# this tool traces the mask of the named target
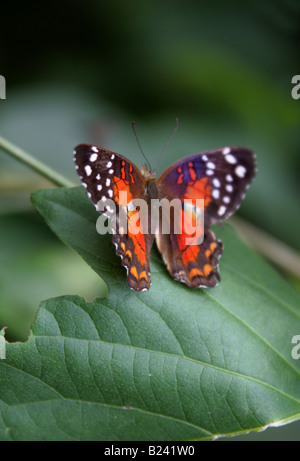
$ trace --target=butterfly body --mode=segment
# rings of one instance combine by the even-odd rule
[[[146,166],[139,169],[125,157],[101,147],[85,144],[75,147],[74,156],[77,171],[90,199],[97,208],[107,216],[112,216],[113,212],[110,200],[126,213],[129,224],[132,219],[139,224],[139,231],[134,233],[129,226],[126,230],[121,224],[121,214],[117,211],[113,239],[117,253],[121,258],[123,264],[127,270],[127,282],[130,288],[136,291],[148,290],[151,282],[150,265],[150,253],[154,240],[173,279],[183,282],[192,288],[207,287],[214,287],[220,279],[218,268],[218,261],[223,251],[223,245],[210,228],[212,224],[220,224],[222,220],[227,219],[240,205],[246,190],[255,174],[255,158],[251,150],[238,147],[227,147],[213,151],[198,153],[182,159],[174,163],[157,178],[155,173]],[[171,204],[175,198],[180,204],[178,214],[171,210],[169,217],[170,221],[170,232],[163,232],[164,220],[161,212],[155,214],[152,203],[159,204],[166,200]],[[174,231],[176,224],[191,223],[198,212],[204,212],[204,224],[198,224],[193,235],[203,237],[200,244],[197,239],[190,241],[184,226],[179,234]],[[139,199],[147,204],[144,213],[148,219],[143,221],[142,208],[133,206]],[[202,199],[200,208],[197,200]],[[185,202],[189,202],[188,208]]]
[[[158,199],[160,195],[159,187],[158,186],[155,172],[149,170],[147,166],[142,166],[141,169],[141,173],[144,179],[145,183],[145,194],[149,203],[151,199]]]

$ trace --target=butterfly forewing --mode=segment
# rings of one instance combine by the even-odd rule
[[[255,157],[252,151],[248,149],[239,147],[226,147],[220,149],[204,152],[187,157],[170,166],[161,176],[158,180],[165,194],[170,197],[179,197],[183,200],[186,199],[203,198],[205,202],[205,211],[204,218],[206,227],[218,223],[222,220],[226,219],[238,209],[243,199],[246,189],[250,184],[256,172],[255,161]]]
[[[127,192],[127,204],[135,198],[140,197],[144,194],[145,184],[144,180],[138,168],[127,159],[120,155],[107,149],[87,144],[80,144],[74,150],[74,159],[77,171],[81,179],[82,184],[86,188],[88,196],[96,207],[100,200],[104,202],[110,199],[118,203],[119,193],[121,191]]]

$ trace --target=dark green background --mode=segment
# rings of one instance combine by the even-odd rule
[[[131,130],[131,121],[135,120],[141,144],[153,165],[174,126],[175,118],[179,117],[179,130],[162,159],[158,173],[179,157],[203,150],[229,145],[240,145],[256,150],[259,174],[250,189],[239,214],[299,252],[299,238],[300,102],[291,98],[292,76],[299,73],[300,5],[298,1],[245,1],[241,2],[201,1],[53,1],[49,3],[28,2],[21,4],[6,2],[1,5],[0,51],[0,74],[5,76],[7,84],[7,100],[0,100],[0,135],[9,139],[79,184],[72,161],[72,148],[80,142],[96,143],[125,155],[139,165],[143,161]],[[40,300],[64,294],[78,294],[92,300],[103,288],[97,276],[74,254],[60,244],[33,210],[29,200],[30,191],[50,185],[0,151],[0,327],[8,324],[7,336],[12,339],[25,339]],[[247,438],[299,438],[299,423],[280,429],[273,429]],[[300,281],[283,274],[298,289]]]

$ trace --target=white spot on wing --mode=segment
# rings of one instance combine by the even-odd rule
[[[222,185],[221,184],[218,178],[214,178],[213,181],[213,186],[218,188]]]
[[[112,166],[112,162],[110,160],[106,165],[107,168],[110,168]]]
[[[226,196],[223,197],[223,202],[227,204],[230,203],[230,197]]]
[[[91,154],[91,156],[89,158],[90,162],[95,162],[98,158],[98,154],[94,153],[95,154]]]
[[[238,177],[243,178],[245,176],[246,172],[246,168],[244,166],[240,165],[235,168],[235,173]]]
[[[111,182],[109,178],[107,178],[106,181],[106,186],[109,187]]]
[[[224,215],[226,211],[226,207],[222,205],[219,209],[218,211],[218,215],[221,216],[223,216]]]
[[[86,175],[89,176],[92,174],[92,168],[88,165],[86,165],[85,168]]]
[[[231,150],[230,147],[225,147],[222,152],[223,154],[224,155],[225,155],[229,154]]]
[[[92,146],[92,148],[91,148],[94,152],[98,152],[98,148],[96,146]]]
[[[227,174],[226,177],[226,181],[229,182],[233,182],[233,177],[229,174]]]
[[[230,154],[226,154],[228,155],[225,155],[225,161],[231,164],[233,164],[237,163],[237,161],[236,157]]]
[[[212,192],[212,196],[214,199],[218,199],[220,196],[220,191],[218,189],[214,189]]]
[[[215,164],[212,162],[208,162],[207,164],[207,168],[211,169],[215,169]]]

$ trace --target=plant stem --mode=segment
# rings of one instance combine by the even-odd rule
[[[71,181],[45,164],[41,162],[19,147],[13,144],[0,136],[0,148],[16,159],[35,171],[45,178],[52,182],[54,184],[60,187],[73,187],[76,185]]]

